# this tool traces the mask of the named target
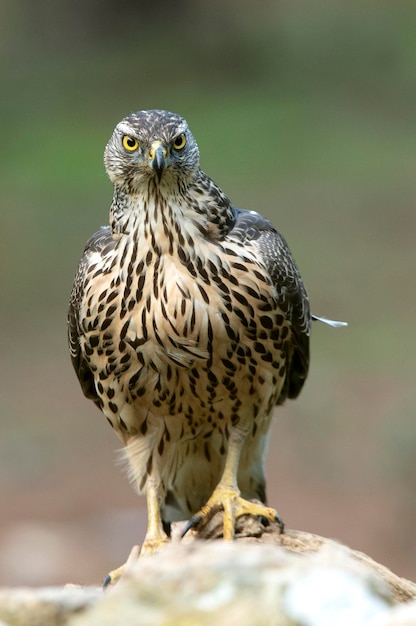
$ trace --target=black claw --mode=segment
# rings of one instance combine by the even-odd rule
[[[266,528],[270,526],[270,520],[265,516],[260,516],[259,519],[260,523]]]
[[[285,526],[283,520],[277,515],[276,514],[275,521],[279,527],[280,534],[283,534],[284,532]]]
[[[182,538],[188,533],[190,529],[197,527],[203,519],[202,515],[196,515],[192,517],[191,517],[186,524],[184,529],[181,534],[181,538]]]
[[[162,519],[162,523],[163,529],[165,532],[168,538],[171,538],[171,522],[170,522],[163,520]]]
[[[108,573],[103,580],[102,585],[103,589],[105,589],[111,585],[112,580],[110,575]]]

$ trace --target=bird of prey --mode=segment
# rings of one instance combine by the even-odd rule
[[[101,228],[88,240],[74,280],[69,309],[69,344],[73,364],[84,394],[95,402],[122,441],[132,483],[147,498],[148,525],[142,551],[151,554],[168,540],[168,523],[189,518],[187,528],[204,526],[218,510],[224,510],[223,538],[233,539],[236,518],[246,513],[282,523],[275,510],[266,506],[264,464],[265,450],[274,406],[298,395],[308,374],[311,314],[308,299],[298,268],[282,235],[259,213],[236,208],[222,191],[200,168],[199,148],[184,118],[161,109],[132,113],[117,125],[105,149],[104,164],[114,188],[109,225]]]

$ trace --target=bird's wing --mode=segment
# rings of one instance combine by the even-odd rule
[[[87,272],[93,262],[96,262],[96,255],[101,255],[115,244],[109,226],[101,227],[87,242],[80,262],[76,273],[70,298],[68,316],[68,340],[71,359],[72,363],[81,385],[83,391],[86,397],[91,399],[98,405],[98,396],[95,388],[93,376],[83,352],[80,343],[82,319],[81,320],[80,308],[83,295],[84,285]]]
[[[261,262],[265,267],[277,291],[279,306],[291,325],[291,335],[292,353],[289,357],[288,372],[285,385],[278,401],[282,404],[286,397],[296,398],[300,392],[307,376],[309,364],[309,339],[311,318],[308,297],[299,272],[288,246],[282,235],[276,231],[270,222],[259,214],[253,211],[235,209],[236,222],[230,235],[234,238],[238,238],[242,243],[256,240]]]

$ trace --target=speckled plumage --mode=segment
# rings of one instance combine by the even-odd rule
[[[88,241],[75,278],[69,309],[69,338],[72,361],[85,395],[99,406],[126,447],[131,479],[139,492],[152,493],[165,521],[186,518],[200,510],[221,481],[230,441],[238,441],[237,482],[243,498],[265,501],[264,454],[273,406],[298,395],[308,372],[310,316],[307,296],[297,268],[283,237],[258,213],[236,209],[214,182],[199,169],[199,149],[184,119],[172,113],[154,110],[134,113],[118,124],[105,150],[104,163],[114,187],[109,226],[101,228]]]

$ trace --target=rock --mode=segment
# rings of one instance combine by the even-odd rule
[[[273,526],[265,527],[250,520],[241,522],[236,541],[228,543],[213,540],[203,541],[192,535],[181,542],[176,538],[181,528],[175,527],[172,543],[153,556],[130,560],[119,583],[104,592],[98,589],[69,587],[63,589],[7,590],[0,591],[0,619],[8,626],[204,626],[210,624],[233,626],[336,626],[409,626],[416,623],[416,602],[403,603],[416,598],[416,585],[396,576],[389,570],[363,554],[324,538],[298,531],[289,531],[281,536]],[[209,532],[211,537],[219,536],[220,530],[214,524]]]
[[[187,545],[171,545],[155,557],[139,560],[128,568],[119,584],[91,610],[70,622],[71,626],[108,626],[189,624],[204,626],[211,623],[245,626],[278,626],[300,624],[307,626],[367,626],[388,615],[394,602],[392,587],[376,573],[350,557],[347,549],[333,543],[314,554],[295,554],[278,545],[211,542],[195,542]]]
[[[84,588],[71,585],[64,587],[34,589],[30,588],[9,588],[0,589],[0,626],[38,626],[62,626],[68,623],[70,617],[92,605],[102,594],[102,590],[98,588]]]
[[[394,607],[385,618],[379,621],[375,626],[415,626],[416,622],[416,602],[413,601],[405,604]]]

